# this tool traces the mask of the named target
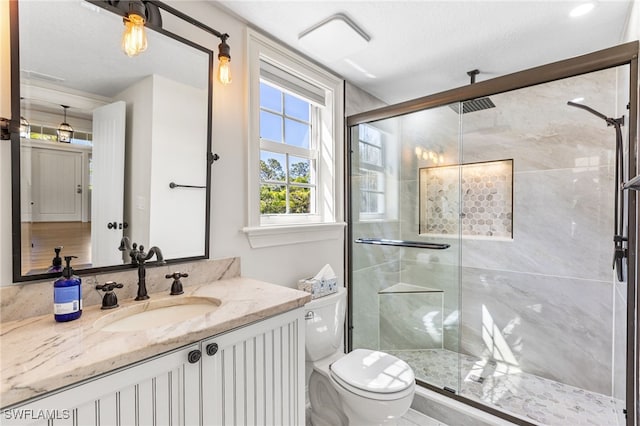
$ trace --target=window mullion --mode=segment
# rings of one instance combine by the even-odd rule
[[[285,154],[285,169],[286,191],[286,214],[290,214],[290,186],[289,165],[289,154]]]
[[[286,145],[287,137],[285,130],[286,129],[285,122],[285,117],[284,113],[285,109],[285,99],[284,92],[281,92],[281,99],[282,111],[280,114],[280,120],[281,128],[282,140],[281,142]]]

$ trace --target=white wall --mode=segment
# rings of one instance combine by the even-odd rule
[[[233,256],[241,257],[243,275],[290,287],[295,286],[298,279],[315,274],[324,264],[329,263],[336,272],[340,283],[344,282],[343,239],[256,249],[251,248],[245,235],[241,229],[247,225],[247,98],[247,71],[245,66],[246,50],[246,25],[210,4],[194,1],[181,1],[170,3],[185,13],[220,31],[230,34],[229,42],[231,48],[233,83],[225,87],[215,80],[214,87],[214,104],[212,149],[221,159],[212,165],[211,238],[211,257],[218,258]],[[190,36],[195,40],[206,42],[208,47],[216,51],[219,40],[196,29],[191,29]],[[338,148],[337,155],[343,156],[342,148]]]
[[[640,0],[634,0],[632,4],[629,18],[621,42],[627,42],[636,40],[640,39]]]
[[[152,162],[149,211],[153,211],[150,221],[148,247],[156,245],[160,247],[173,257],[186,257],[199,255],[204,252],[204,237],[197,232],[205,228],[205,213],[206,193],[205,189],[189,188],[169,188],[170,182],[185,185],[202,186],[206,184],[206,128],[202,126],[193,126],[188,123],[206,123],[208,112],[206,108],[208,96],[207,90],[193,87],[156,75],[153,79],[153,112],[151,156]],[[177,123],[181,128],[176,132]],[[191,206],[187,210],[184,206]]]
[[[210,257],[215,258],[237,256],[241,258],[243,275],[290,287],[295,286],[298,279],[315,274],[324,264],[329,263],[336,272],[340,283],[344,282],[344,243],[342,238],[324,241],[256,249],[251,248],[242,229],[247,225],[247,83],[245,66],[246,36],[246,25],[209,3],[198,1],[173,1],[168,3],[187,14],[216,29],[230,35],[228,42],[231,47],[233,82],[230,86],[223,86],[216,81],[214,85],[213,126],[212,147],[221,159],[212,165],[212,182]],[[10,167],[9,142],[0,142],[0,197],[0,228],[2,232],[2,243],[0,247],[0,283],[5,285],[11,282],[11,252]],[[2,101],[2,116],[10,116],[10,104],[5,93],[9,93],[9,61],[9,51],[6,36],[8,32],[8,1],[0,0],[2,20],[7,22],[2,28]],[[167,24],[186,29],[181,33],[217,52],[218,39],[194,27],[167,19]],[[343,155],[341,147],[336,154]]]

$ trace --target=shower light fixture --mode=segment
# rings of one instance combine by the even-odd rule
[[[438,153],[434,151],[426,149],[421,146],[417,146],[415,149],[415,154],[418,160],[430,161],[436,164],[444,164],[444,156],[442,153]]]
[[[130,57],[133,57],[146,50],[147,46],[147,40],[145,26],[145,6],[143,2],[139,0],[137,1],[128,1],[129,9],[123,20],[125,28],[122,38],[122,48],[125,54]]]
[[[73,137],[74,133],[74,129],[67,123],[66,114],[67,110],[70,106],[62,105],[61,106],[64,110],[64,120],[59,126],[56,132],[57,132],[58,142],[70,143]]]

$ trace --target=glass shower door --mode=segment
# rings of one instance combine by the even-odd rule
[[[566,104],[572,100],[593,107],[610,118],[627,115],[628,88],[628,65],[587,74],[490,96],[496,107],[462,115],[462,179],[461,294],[460,395],[538,424],[553,425],[582,424],[623,425],[626,282],[620,282],[612,269],[614,247],[616,134],[605,120]]]
[[[350,129],[351,143],[350,173],[351,185],[350,216],[351,302],[350,332],[352,349],[359,348],[377,349],[396,355],[410,364],[419,380],[439,388],[454,391],[458,390],[459,293],[460,205],[459,130],[461,120],[455,104],[355,126]]]

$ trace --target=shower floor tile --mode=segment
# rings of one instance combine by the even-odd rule
[[[412,366],[417,378],[440,387],[448,387],[455,390],[462,396],[476,400],[537,424],[557,426],[574,425],[615,426],[623,424],[621,414],[623,402],[604,395],[588,391],[523,372],[513,366],[501,363],[490,362],[474,357],[442,349],[409,351],[386,351],[404,360]],[[458,366],[462,375],[461,387],[458,391]]]

